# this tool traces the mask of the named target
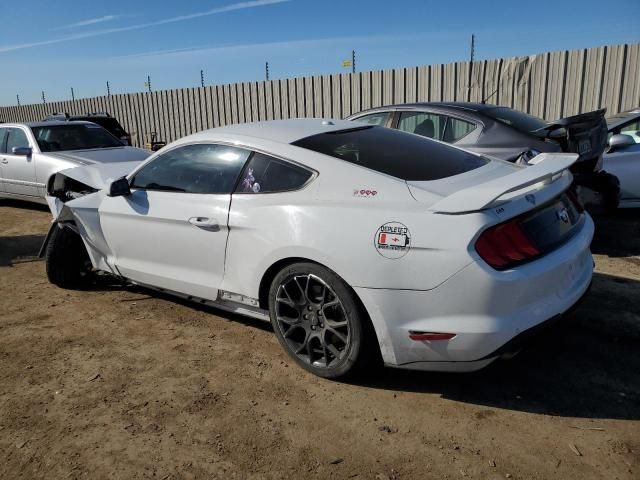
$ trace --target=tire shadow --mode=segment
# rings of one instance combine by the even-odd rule
[[[29,261],[39,261],[38,254],[41,246],[45,239],[45,235],[24,235],[20,236],[0,236],[0,267],[11,267],[16,263],[21,263]]]

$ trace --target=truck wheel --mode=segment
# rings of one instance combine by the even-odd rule
[[[47,276],[50,282],[62,288],[69,289],[83,289],[92,285],[93,277],[92,265],[84,244],[79,235],[70,228],[66,227],[59,227],[54,229],[46,250],[45,258]]]

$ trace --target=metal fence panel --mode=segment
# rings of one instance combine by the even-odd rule
[[[605,107],[610,114],[640,106],[640,44],[625,44],[595,48],[554,52],[522,57],[454,63],[361,72],[275,80],[268,82],[251,82],[143,93],[120,94],[8,107],[0,107],[0,121],[22,122],[39,120],[54,112],[76,115],[103,111],[111,113],[131,135],[133,144],[143,145],[152,130],[169,142],[199,130],[239,122],[296,117],[344,117],[365,109],[398,103],[424,101],[479,101],[508,106],[548,119],[556,118]]]

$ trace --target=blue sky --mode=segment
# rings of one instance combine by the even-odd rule
[[[343,71],[341,64],[356,49],[358,70],[366,70],[467,60],[471,32],[476,34],[476,58],[483,59],[640,41],[640,0],[491,1],[362,0],[186,0],[166,2],[155,0],[113,0],[103,1],[71,0],[0,0],[0,105],[15,105],[18,93],[23,104],[39,102],[42,89],[50,101],[70,98],[70,87],[74,87],[76,98],[105,94],[108,79],[112,93],[143,91],[147,74],[151,76],[153,90],[200,85],[200,69],[205,70],[205,83],[213,84],[264,79],[264,62],[269,60],[271,79]]]

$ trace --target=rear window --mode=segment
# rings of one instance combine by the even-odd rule
[[[126,133],[119,123],[115,118],[109,117],[101,117],[95,116],[93,117],[83,117],[82,120],[91,122],[99,125],[106,129],[110,132],[114,134],[119,137],[124,136]]]
[[[531,133],[544,127],[547,125],[545,121],[537,117],[505,107],[488,108],[482,112],[487,116],[506,124],[524,133]]]
[[[488,163],[486,159],[423,137],[381,127],[361,127],[352,129],[318,134],[296,141],[293,145],[324,154],[408,181],[424,181],[435,180],[460,174],[480,167]]]

